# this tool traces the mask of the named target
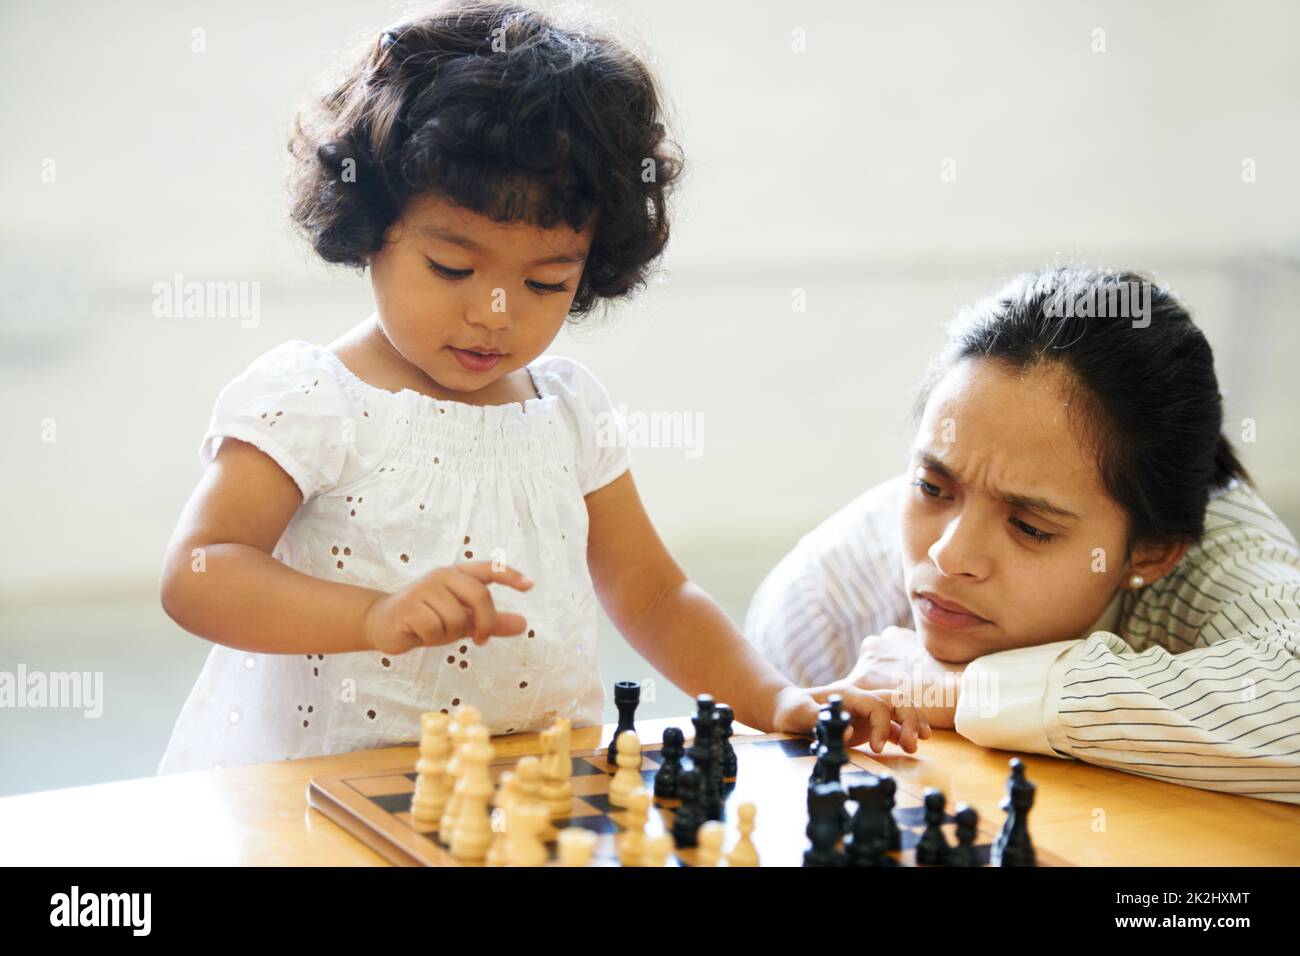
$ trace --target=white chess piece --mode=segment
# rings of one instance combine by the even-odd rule
[[[438,712],[422,713],[420,757],[416,764],[417,778],[413,795],[411,810],[412,817],[417,826],[427,828],[438,828],[450,794],[451,781],[448,772],[450,745],[448,735],[449,715]]]
[[[488,766],[495,750],[489,740],[488,729],[480,723],[468,728],[466,741],[460,752],[463,774],[457,789],[461,796],[461,808],[455,824],[450,845],[451,852],[459,860],[470,862],[482,861],[486,855],[491,836],[491,831],[488,804],[493,792]]]
[[[529,755],[520,759],[515,767],[516,783],[516,791],[521,802],[538,805],[546,809],[546,820],[539,836],[544,843],[556,839],[556,831],[550,822],[551,811],[542,798],[543,774],[541,761],[534,755]]]
[[[544,866],[547,859],[547,851],[540,837],[541,829],[548,824],[549,813],[543,804],[529,803],[519,801],[513,806],[507,821],[508,834],[507,841],[509,866]]]
[[[752,802],[744,802],[737,807],[739,838],[727,857],[727,864],[732,867],[755,867],[759,865],[759,859],[756,847],[752,839],[755,826],[756,805]]]
[[[643,859],[643,866],[660,868],[665,866],[674,847],[674,842],[672,836],[666,832],[647,839]]]
[[[557,718],[551,728],[542,732],[541,739],[545,749],[542,765],[543,782],[541,790],[541,798],[547,804],[552,818],[564,818],[570,815],[572,808],[572,796],[571,721],[567,718]]]
[[[596,832],[579,827],[567,827],[558,833],[558,857],[561,864],[567,867],[580,867],[589,865],[598,838]]]
[[[449,779],[448,790],[449,795],[438,830],[440,839],[445,845],[450,842],[461,808],[459,785],[462,775],[460,751],[465,742],[468,729],[481,721],[477,708],[467,705],[452,716],[449,727],[450,741],[450,758],[447,771]]]
[[[608,798],[611,805],[626,808],[629,795],[644,784],[641,774],[642,758],[641,744],[636,732],[631,730],[620,733],[616,741],[617,751],[617,771],[609,786]]]
[[[647,835],[646,828],[651,797],[648,789],[642,786],[631,792],[628,796],[626,816],[628,825],[618,840],[618,850],[620,862],[623,866],[642,866],[644,862]]]
[[[702,824],[697,831],[697,844],[696,865],[702,867],[715,867],[721,865],[722,848],[725,836],[725,825],[718,821],[710,820]]]
[[[490,866],[504,866],[508,863],[507,842],[507,830],[509,813],[514,802],[517,797],[516,778],[513,772],[505,770],[502,774],[493,799],[496,809],[490,817],[492,833],[492,837],[485,863]]]

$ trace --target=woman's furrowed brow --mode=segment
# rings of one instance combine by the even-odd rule
[[[1076,520],[1080,519],[1081,515],[1060,506],[1041,496],[1007,491],[993,491],[991,497],[1013,506],[1065,519]],[[963,484],[947,465],[934,453],[923,449],[916,449],[912,453],[924,467],[957,484]]]

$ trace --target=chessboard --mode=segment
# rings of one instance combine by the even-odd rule
[[[810,738],[783,734],[732,737],[738,765],[737,780],[726,782],[723,819],[728,847],[736,840],[736,806],[751,801],[757,806],[756,827],[752,837],[762,866],[801,866],[809,841],[806,836],[808,779],[816,762]],[[418,827],[410,814],[418,749],[412,746],[409,759],[387,770],[312,778],[306,795],[311,805],[394,865],[482,866],[457,860],[430,829]],[[602,749],[571,752],[573,801],[568,817],[551,819],[553,831],[547,845],[551,866],[558,866],[554,836],[564,827],[582,827],[598,834],[591,866],[619,866],[615,839],[626,824],[626,812],[608,802],[609,785],[616,770]],[[923,792],[896,776],[895,818],[901,833],[901,851],[889,854],[885,866],[916,866],[914,849],[925,827]],[[860,750],[852,749],[840,775],[845,788],[887,770]],[[977,865],[989,866],[991,848],[1003,821],[979,819],[975,847]],[[671,830],[674,801],[654,798],[645,832],[650,837]],[[653,792],[655,775],[661,763],[659,743],[643,745],[641,773],[646,787]],[[963,794],[949,795],[944,830],[949,845],[956,845],[954,807]],[[493,760],[488,768],[494,784],[520,760],[519,756]],[[676,848],[669,858],[669,866],[695,866],[696,848]],[[1063,866],[1067,863],[1038,846],[1038,866]]]

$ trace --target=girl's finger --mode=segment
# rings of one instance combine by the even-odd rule
[[[890,736],[890,720],[892,709],[888,703],[871,693],[852,688],[836,689],[843,696],[845,709],[853,716],[856,732],[858,724],[865,724],[866,735],[873,750],[878,753],[882,751]]]
[[[477,642],[485,641],[493,632],[497,624],[497,614],[487,586],[469,575],[450,575],[445,580],[446,587],[473,616],[471,637]]]
[[[878,741],[878,746],[875,747],[876,752],[883,752],[890,739],[893,723],[889,714],[885,713],[874,713],[872,717],[873,735],[873,741]]]
[[[494,570],[494,562],[483,560],[460,563],[454,566],[456,570],[473,578],[484,584],[495,583],[506,585],[520,591],[526,591],[533,586],[534,581],[522,572],[509,566],[504,566],[499,570]]]
[[[915,725],[909,724],[903,726],[898,744],[907,753],[912,753],[916,752],[917,746],[917,729]]]
[[[451,591],[444,587],[427,597],[428,602],[436,611],[442,622],[443,628],[443,642],[456,641],[465,635],[470,618],[470,613]]]
[[[515,636],[521,634],[527,627],[527,620],[521,615],[511,612],[498,612],[496,614],[496,623],[490,636]]]
[[[442,620],[435,606],[422,595],[420,599],[410,610],[411,620],[410,625],[419,644],[428,645],[434,645],[444,643],[448,640]]]

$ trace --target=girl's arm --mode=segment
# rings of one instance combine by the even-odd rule
[[[589,516],[588,561],[596,591],[605,610],[628,642],[680,689],[689,694],[707,693],[732,706],[736,719],[757,729],[809,733],[827,696],[795,687],[748,642],[713,599],[690,581],[666,549],[645,511],[629,471],[586,497]],[[914,751],[916,736],[929,736],[919,720],[910,714],[907,728],[885,726],[880,734],[873,733],[873,746],[889,739]],[[879,705],[879,698],[869,699],[853,688],[835,687],[846,699],[846,706],[866,723],[866,715]],[[853,741],[863,739],[867,730],[856,721]]]
[[[270,555],[303,499],[295,482],[275,462],[252,445],[227,436],[184,509],[168,547],[162,575],[161,598],[165,612],[185,630],[222,645],[260,653],[339,653],[374,649],[367,645],[362,624],[366,611],[384,592],[341,583],[330,582],[296,571]]]

